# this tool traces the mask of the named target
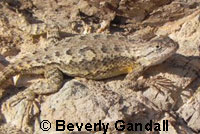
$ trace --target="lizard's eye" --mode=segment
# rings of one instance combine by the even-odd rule
[[[160,45],[156,45],[156,49],[160,49],[162,47]]]

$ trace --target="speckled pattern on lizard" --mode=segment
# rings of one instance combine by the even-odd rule
[[[82,77],[87,79],[100,80],[117,76],[123,74],[128,74],[125,79],[125,81],[127,80],[134,83],[139,75],[148,68],[154,65],[160,64],[175,53],[178,48],[178,44],[172,40],[168,37],[156,37],[149,41],[138,42],[129,40],[125,37],[113,35],[95,34],[90,34],[86,35],[79,35],[71,37],[67,37],[58,41],[56,37],[49,36],[46,46],[42,50],[41,48],[33,52],[28,52],[25,54],[19,55],[14,62],[7,66],[4,70],[0,72],[0,85],[4,85],[5,81],[18,74],[44,74],[45,79],[39,81],[33,84],[26,89],[27,93],[23,93],[21,96],[19,95],[9,103],[12,104],[14,101],[26,98],[25,96],[45,95],[57,92],[61,88],[63,84],[63,74],[74,77]]]

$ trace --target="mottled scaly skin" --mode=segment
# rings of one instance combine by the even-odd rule
[[[78,77],[83,77],[89,79],[99,80],[108,78],[116,76],[123,74],[128,74],[126,78],[132,80],[133,80],[139,76],[141,72],[150,67],[158,64],[164,61],[169,57],[175,53],[178,48],[178,44],[169,38],[167,37],[157,37],[147,42],[141,42],[131,41],[123,37],[115,36],[111,35],[95,34],[91,34],[87,35],[82,35],[71,37],[66,38],[59,41],[53,37],[49,37],[46,46],[35,51],[22,54],[17,57],[15,61],[5,68],[0,74],[0,86],[4,85],[4,82],[11,77],[18,74],[44,74],[45,79],[34,83],[26,89],[26,93],[19,94],[7,104],[11,105],[15,102],[26,97],[23,96],[29,96],[31,101],[34,98],[35,94],[40,95],[44,94],[48,94],[56,92],[60,89],[63,83],[63,73],[69,76]],[[29,99],[28,97],[25,98]]]
[[[167,37],[160,37],[148,42],[137,43],[133,41],[130,41],[125,38],[111,35],[92,34],[88,35],[70,37],[54,43],[53,45],[47,45],[47,47],[43,49],[39,49],[31,53],[26,53],[28,54],[20,56],[17,60],[4,69],[0,76],[0,85],[8,78],[12,76],[17,74],[36,73],[44,73],[43,68],[49,66],[53,66],[57,68],[62,72],[70,76],[84,77],[85,78],[98,80],[108,78],[122,74],[133,72],[135,67],[141,67],[145,69],[153,65],[159,64],[175,53],[179,45]]]

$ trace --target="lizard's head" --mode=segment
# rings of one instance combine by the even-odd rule
[[[143,44],[145,47],[145,49],[143,49],[142,56],[138,59],[139,63],[145,67],[147,67],[159,64],[161,63],[174,54],[177,50],[179,46],[178,43],[174,42],[173,40],[168,37],[157,37],[148,42]]]

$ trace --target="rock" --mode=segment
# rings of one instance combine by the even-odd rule
[[[181,119],[182,118],[186,123],[187,121],[187,125],[191,128],[197,132],[200,130],[200,128],[198,124],[200,123],[199,119],[200,107],[199,103],[200,101],[200,95],[199,88],[194,95],[193,93],[193,96],[183,105],[179,108],[177,112]]]
[[[181,134],[179,133],[184,134],[189,134],[187,133],[192,134],[196,134],[182,122],[178,120],[172,116],[170,116],[170,115],[166,113],[162,119],[161,118],[160,123],[161,125],[163,121],[168,121],[168,131],[162,131],[159,133],[164,134],[172,133],[175,134]]]
[[[71,123],[75,124],[76,123],[81,123],[85,124],[90,122],[91,124],[100,122],[103,123],[109,123],[109,127],[108,131],[114,131],[114,123],[119,120],[122,120],[126,122],[136,122],[141,121],[139,122],[143,123],[147,122],[149,118],[150,119],[157,114],[156,109],[154,106],[139,94],[137,94],[130,90],[125,91],[114,91],[107,89],[101,87],[102,82],[92,82],[86,83],[74,80],[67,82],[59,92],[53,95],[48,97],[45,102],[41,106],[41,113],[40,118],[41,120],[45,119],[51,122],[53,127],[52,127],[51,131],[55,131],[55,124],[56,124],[55,120],[57,119],[64,120],[66,124]],[[82,131],[88,132],[84,128]],[[37,133],[41,133],[40,129]]]
[[[0,3],[0,71],[11,62],[19,52],[25,52],[29,50],[39,49],[45,46],[46,35],[39,36],[36,42],[31,42],[29,34],[20,29],[21,26],[15,20],[20,20],[19,16],[24,16],[25,20],[31,24],[42,24],[48,22],[53,22],[59,26],[61,38],[71,36],[71,34],[105,33],[117,34],[126,36],[132,40],[148,40],[157,35],[167,35],[171,38],[179,43],[179,49],[177,53],[162,64],[153,67],[147,70],[140,79],[161,77],[167,79],[169,83],[162,86],[152,86],[149,88],[140,90],[136,89],[126,89],[122,86],[123,76],[101,81],[94,81],[81,79],[67,78],[62,88],[54,94],[41,96],[26,96],[27,97],[9,107],[8,102],[21,94],[26,93],[21,86],[29,86],[32,82],[29,80],[39,81],[42,77],[27,76],[20,76],[15,85],[20,88],[8,88],[9,90],[1,90],[1,120],[0,133],[23,133],[46,134],[40,128],[40,122],[43,120],[49,120],[52,124],[52,128],[47,133],[55,134],[56,133],[63,134],[68,132],[56,132],[55,129],[56,120],[64,120],[66,124],[73,123],[93,124],[101,121],[101,123],[109,123],[109,133],[119,133],[114,127],[115,121],[120,120],[134,123],[139,122],[143,124],[147,123],[151,120],[161,124],[161,129],[163,120],[168,120],[169,126],[169,131],[161,131],[158,133],[189,134],[197,133],[200,131],[199,126],[199,77],[200,62],[199,58],[200,54],[200,26],[200,12],[199,8],[200,4],[198,0],[187,1],[173,0],[160,0],[162,1],[152,0],[147,1],[141,0],[134,1],[128,0],[98,0],[94,1],[90,0],[52,0],[46,1],[34,0],[30,1],[24,0],[5,0]],[[75,131],[70,133],[89,133],[85,128],[81,132]],[[14,85],[11,80],[3,85]],[[145,131],[141,133],[156,133],[149,131]],[[103,133],[103,131],[99,132],[93,131],[97,134]],[[125,131],[122,133],[138,133]],[[33,104],[30,111],[26,110]],[[25,116],[28,111],[29,117]],[[32,98],[36,97],[36,101]],[[5,91],[9,93],[4,94]]]
[[[29,133],[24,133],[24,132],[9,124],[4,124],[0,126],[0,133],[3,134],[27,134]]]

